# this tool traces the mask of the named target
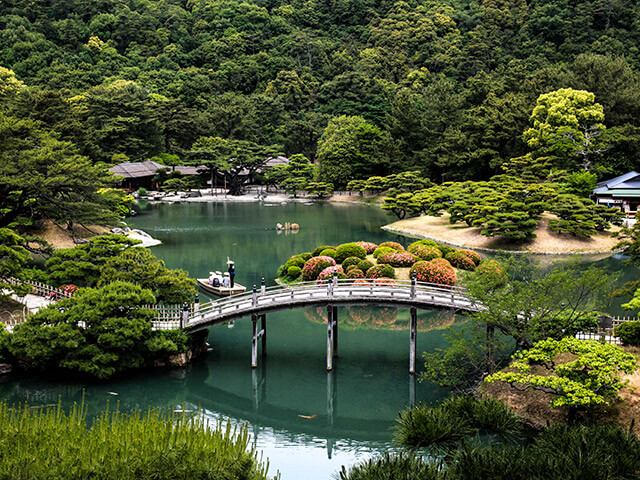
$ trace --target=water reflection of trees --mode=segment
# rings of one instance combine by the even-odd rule
[[[347,306],[349,307],[339,307],[339,323],[340,327],[347,330],[368,329],[395,330],[408,330],[410,321],[408,310],[388,307]],[[442,311],[419,313],[417,326],[419,331],[426,331],[444,329],[457,323],[461,323],[465,321],[464,317],[457,316],[452,312]],[[315,307],[304,310],[305,315],[311,322],[321,324],[327,322],[327,313],[325,307]]]

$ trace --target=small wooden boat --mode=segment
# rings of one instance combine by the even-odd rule
[[[207,278],[198,278],[197,281],[198,285],[204,290],[215,295],[222,296],[229,296],[238,294],[246,292],[246,287],[239,284],[235,283],[233,288],[229,287],[219,286],[218,287],[210,285]]]

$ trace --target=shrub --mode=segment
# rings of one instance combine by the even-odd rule
[[[615,328],[615,335],[619,337],[623,344],[627,345],[636,346],[640,346],[640,321],[633,321],[629,322],[625,322]]]
[[[367,252],[365,248],[354,243],[348,243],[337,246],[335,258],[337,263],[342,263],[346,259],[350,257],[357,257],[363,259],[367,256]]]
[[[391,455],[388,453],[383,456],[367,460],[352,466],[348,471],[343,467],[339,477],[334,478],[341,480],[364,480],[387,479],[418,480],[437,480],[442,477],[439,473],[438,464],[424,460],[422,458],[411,453],[404,453]]]
[[[285,271],[289,269],[290,267],[295,266],[302,268],[306,262],[302,256],[300,255],[297,255],[290,257],[284,265],[284,267]]]
[[[384,264],[379,265],[375,265],[370,268],[366,271],[366,278],[372,278],[374,279],[383,277],[390,278],[395,278],[395,270],[390,265]]]
[[[389,247],[379,246],[373,253],[374,258],[378,259],[380,255],[384,253],[392,253],[396,252],[396,250]]]
[[[341,263],[346,272],[348,270],[350,266],[357,266],[361,260],[361,258],[353,256],[347,258],[343,261]]]
[[[420,240],[412,243],[410,246],[413,245],[419,245],[432,246],[437,248],[442,252],[440,253],[444,256],[448,253],[454,250],[453,248],[446,245],[440,244],[434,241],[426,239],[422,240]]]
[[[146,196],[147,195],[147,191],[146,188],[142,187],[140,187],[137,192],[138,198],[142,198]]]
[[[460,252],[470,257],[473,262],[477,266],[481,263],[482,259],[482,258],[476,251],[472,250],[464,249],[465,250],[460,250]]]
[[[312,254],[309,252],[305,252],[298,255],[301,257],[302,257],[305,262],[311,258],[312,258]]]
[[[445,259],[446,258],[452,266],[465,270],[471,271],[475,270],[476,266],[473,260],[468,256],[460,251],[452,251],[446,255]]]
[[[307,261],[304,266],[302,270],[302,280],[307,281],[316,280],[321,271],[328,267],[336,265],[334,258],[323,256],[316,256]]]
[[[449,285],[455,285],[456,277],[455,271],[446,259],[435,259],[429,262],[423,261],[418,261],[410,268],[410,276],[416,275],[417,281]]]
[[[349,267],[345,269],[346,274],[347,273],[352,270],[359,268],[355,265],[350,265]]]
[[[326,249],[333,249],[336,247],[325,245],[321,246],[319,246],[314,249],[311,255],[314,257],[320,256],[322,251]]]
[[[354,266],[347,271],[346,276],[348,278],[353,279],[360,278],[364,278],[365,276],[364,272],[358,268]]]
[[[322,270],[319,274],[317,278],[318,281],[324,281],[330,279],[334,276],[334,273],[337,273],[337,278],[347,278],[341,265],[335,265],[326,268]]]
[[[360,261],[357,265],[358,268],[364,272],[367,272],[369,268],[371,268],[374,264],[370,261],[365,259],[365,260]]]
[[[389,242],[384,242],[379,245],[379,247],[388,247],[398,251],[405,251],[405,250],[404,246],[397,242],[387,241]]]
[[[367,254],[372,254],[378,246],[375,243],[363,241],[358,241],[360,242],[354,242],[358,245],[366,249]]]
[[[336,250],[332,248],[327,248],[320,253],[320,256],[323,256],[330,257],[335,259],[336,254]]]
[[[287,269],[287,275],[291,280],[296,279],[301,275],[302,271],[301,267],[296,266],[292,266]]]
[[[489,259],[485,259],[476,267],[475,274],[476,275],[480,276],[485,283],[489,283],[497,287],[506,283],[508,279],[507,273],[504,267],[499,262]]]
[[[411,253],[407,252],[396,252],[390,253],[384,253],[378,256],[378,264],[388,264],[394,267],[410,267],[420,259]]]
[[[442,257],[442,253],[437,247],[428,245],[421,245],[411,244],[408,249],[409,252],[417,256],[422,260],[428,261],[433,259]]]

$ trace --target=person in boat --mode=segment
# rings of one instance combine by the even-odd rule
[[[215,287],[219,287],[221,285],[222,281],[222,275],[220,271],[216,271],[214,274],[213,279],[211,285]]]
[[[209,277],[207,281],[208,281],[209,285],[214,285],[214,281],[216,276],[216,272],[209,272]]]
[[[277,223],[276,226],[276,230],[278,231],[282,231],[283,229],[283,227],[281,223]]]
[[[222,286],[228,288],[230,285],[230,276],[228,272],[225,272],[224,275],[222,283]]]
[[[228,268],[228,272],[230,279],[230,287],[233,288],[235,284],[234,280],[235,278],[235,269],[234,262],[228,259],[227,262]]]

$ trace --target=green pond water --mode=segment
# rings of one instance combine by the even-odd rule
[[[237,320],[231,329],[227,325],[211,328],[209,339],[212,348],[206,357],[184,369],[144,371],[101,383],[64,382],[34,377],[0,378],[0,398],[12,403],[53,404],[60,398],[65,406],[83,400],[93,414],[117,402],[121,411],[159,407],[194,410],[201,408],[207,417],[248,424],[256,447],[269,458],[272,472],[280,471],[283,479],[329,479],[343,465],[349,465],[391,448],[391,430],[398,413],[414,399],[428,403],[444,398],[449,392],[429,384],[413,381],[408,372],[409,338],[408,328],[409,314],[404,308],[339,308],[339,355],[332,373],[326,373],[326,328],[322,309],[291,310],[268,315],[268,357],[259,359],[259,368],[250,369],[251,323],[248,319]],[[290,202],[285,205],[250,203],[189,203],[141,205],[140,214],[128,222],[164,242],[151,250],[171,268],[184,268],[193,277],[207,277],[210,270],[223,270],[228,256],[236,262],[236,281],[250,288],[264,277],[268,285],[273,285],[276,268],[290,256],[322,244],[332,245],[359,240],[378,242],[393,240],[408,244],[412,240],[384,232],[379,227],[393,220],[382,211],[368,206]],[[437,311],[419,313],[418,352],[444,347],[443,328],[463,322],[463,317]],[[622,271],[625,281],[638,277],[638,270],[624,267],[620,256],[594,262],[612,271]],[[277,233],[274,224],[289,221],[302,226],[297,234]],[[209,300],[200,291],[201,302]]]

